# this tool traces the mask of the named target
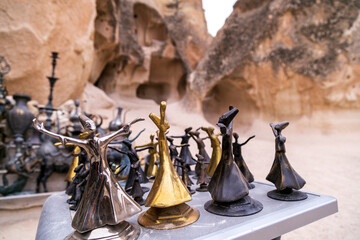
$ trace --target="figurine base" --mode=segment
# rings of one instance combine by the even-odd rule
[[[261,211],[263,209],[263,205],[258,201],[248,196],[245,197],[239,200],[232,202],[217,202],[213,200],[211,200],[205,203],[204,208],[209,212],[217,215],[226,216],[235,216],[233,217],[246,216],[251,215]]]
[[[141,232],[141,228],[138,226],[125,221],[123,221],[116,225],[107,225],[103,227],[95,229],[91,231],[83,233],[78,233],[80,232],[75,231],[66,237],[65,240],[85,240],[83,239],[90,240],[109,240],[113,240],[117,239],[122,240],[136,240],[139,236]]]
[[[150,191],[150,188],[148,187],[142,187],[144,186],[141,187],[143,192],[145,193]],[[130,193],[132,189],[133,188],[130,188],[126,190],[126,193],[129,194],[130,194]]]
[[[134,198],[135,201],[141,206],[143,206],[145,204],[145,200],[141,197],[137,197],[139,198]]]
[[[299,201],[307,199],[307,194],[303,192],[291,189],[290,190],[286,189],[282,191],[275,190],[271,191],[270,190],[267,194],[268,197],[276,200],[285,201]]]
[[[200,186],[199,188],[196,188],[196,191],[201,192],[207,192],[208,191],[207,186],[207,185],[204,187]]]
[[[147,228],[153,229],[164,230],[174,229],[184,227],[193,223],[197,221],[200,215],[199,210],[195,209],[184,203],[166,208],[160,208],[152,207],[145,212],[140,215],[138,219],[138,223],[143,226]]]

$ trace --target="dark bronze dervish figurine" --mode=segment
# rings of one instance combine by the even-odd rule
[[[70,205],[70,210],[72,210],[76,211],[82,198],[85,188],[87,181],[87,180],[89,173],[89,169],[86,169],[85,164],[86,163],[81,163],[73,170],[76,174],[73,179],[73,182],[69,184],[71,185],[66,189],[66,194],[71,195],[71,198],[67,201],[71,206]]]
[[[210,137],[201,138],[200,135],[199,128],[195,131],[193,131],[189,132],[190,135],[197,144],[198,150],[198,154],[199,154],[204,157],[204,162],[206,170],[210,162],[210,158],[206,151],[205,146],[204,140]],[[198,178],[200,175],[201,167],[199,162],[197,162],[195,168],[195,173]]]
[[[125,189],[128,193],[130,190],[134,183],[136,175],[137,175],[136,172],[139,172],[139,182],[141,183],[145,183],[149,182],[148,178],[147,178],[145,173],[142,169],[140,165],[140,161],[137,152],[153,148],[152,146],[145,147],[140,149],[133,149],[132,146],[131,142],[127,140],[123,140],[122,142],[126,147],[129,150],[125,151],[121,150],[123,149],[117,149],[112,147],[108,147],[110,148],[128,156],[130,160],[131,165],[130,166],[130,171],[126,182]],[[147,191],[149,190],[148,188]]]
[[[235,141],[233,144],[233,150],[234,158],[235,162],[244,176],[247,181],[248,181],[250,188],[251,189],[255,187],[255,185],[253,184],[251,184],[254,180],[253,174],[250,171],[247,165],[242,156],[241,147],[246,144],[253,138],[255,137],[255,135],[248,138],[245,142],[241,143],[238,143],[238,140],[239,136],[237,133],[233,133],[234,139],[235,137]]]
[[[114,172],[116,175],[122,178],[127,177],[130,171],[130,167],[131,163],[128,155],[127,154],[123,154],[117,151],[109,151],[108,156],[108,161],[110,165],[110,161],[112,162],[111,166],[116,168],[117,169],[116,165],[119,165],[121,170],[125,165],[125,169],[122,173],[116,172]],[[132,143],[145,131],[144,127],[134,138],[130,139],[130,136],[132,132],[132,130],[131,130],[125,135],[124,135],[122,140],[118,141],[113,141],[112,144],[121,144],[121,150],[125,152],[129,150],[127,146],[128,145],[125,145],[123,141],[126,140]]]
[[[177,150],[178,146],[179,147],[189,146],[189,144],[186,144],[176,145],[173,143],[174,139],[172,137],[166,136],[167,141],[168,139],[169,145],[169,149],[171,162],[172,162],[179,176],[183,175],[182,174],[181,165],[181,161],[180,163],[181,158],[177,155],[179,154]]]
[[[191,189],[191,186],[194,184],[190,178],[188,172],[188,166],[186,164],[184,159],[178,159],[179,163],[180,163],[180,167],[182,171],[182,176],[181,174],[182,180],[184,184],[187,188],[191,195],[195,193],[195,190]]]
[[[43,123],[39,123],[35,118],[33,121],[34,128],[41,132],[58,139],[62,144],[71,143],[86,150],[90,163],[90,171],[84,193],[77,211],[74,216],[72,223],[72,227],[78,232],[74,234],[87,232],[91,230],[105,226],[110,227],[120,225],[129,228],[137,229],[137,227],[132,225],[124,220],[138,213],[142,210],[140,206],[124,191],[111,171],[106,160],[106,149],[109,143],[117,137],[124,134],[128,133],[131,125],[145,119],[136,119],[117,131],[103,137],[98,137],[95,135],[96,127],[95,122],[83,115],[80,115],[80,121],[83,127],[90,135],[85,139],[76,139],[51,132],[45,129]],[[119,236],[121,229],[118,229],[116,233]],[[137,231],[137,235],[140,233]]]
[[[286,138],[282,136],[281,131],[289,125],[289,122],[283,122],[276,125],[270,122],[270,127],[271,127],[275,136],[275,148],[276,152],[274,161],[270,171],[266,178],[269,181],[275,184],[276,190],[271,191],[267,194],[270,198],[278,200],[289,201],[294,201],[303,200],[307,198],[307,194],[300,191],[295,191],[302,188],[306,183],[304,179],[293,169],[288,160],[285,154],[286,151],[285,146]]]
[[[135,179],[134,180],[133,184],[131,188],[130,194],[139,205],[142,206],[144,205],[145,201],[143,198],[144,192],[140,184],[140,182],[139,180],[141,175],[139,171],[136,171]]]
[[[191,138],[190,134],[189,134],[192,129],[192,127],[189,127],[185,129],[185,134],[181,136],[170,136],[173,138],[180,138],[182,139],[181,144],[182,146],[179,157],[184,160],[185,160],[185,163],[188,169],[188,173],[191,175],[195,173],[192,170],[191,172],[190,166],[195,164],[195,161],[193,161],[193,158],[190,151],[189,144],[188,145],[190,137]]]
[[[202,155],[198,154],[196,154],[196,156],[198,159],[199,160],[195,160],[200,166],[200,174],[197,181],[197,184],[200,184],[200,187],[196,189],[196,191],[203,192],[207,192],[208,190],[208,184],[210,181],[210,180],[207,174],[204,161],[204,157]]]
[[[262,210],[263,206],[260,202],[248,196],[249,192],[248,183],[237,166],[233,159],[232,142],[233,120],[240,110],[237,109],[230,106],[230,111],[229,111],[221,116],[217,124],[220,128],[221,133],[223,134],[222,145],[222,154],[221,159],[208,186],[208,190],[210,193],[213,200],[211,200],[205,203],[205,209],[210,212],[218,215],[229,216],[244,216],[254,214]]]

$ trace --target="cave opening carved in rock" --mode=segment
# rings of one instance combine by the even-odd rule
[[[186,87],[186,74],[185,70],[181,61],[176,59],[171,59],[153,56],[151,59],[149,81],[145,83],[139,85],[136,92],[137,97],[144,99],[151,99],[158,103],[165,100],[169,101],[173,100],[176,101],[180,99],[184,96]]]
[[[134,6],[134,11],[135,31],[137,35],[138,41],[142,46],[150,46],[153,44],[153,40],[164,41],[168,38],[166,27],[161,17],[157,11],[141,3],[136,3]]]
[[[228,111],[230,105],[239,108],[239,113],[233,122],[237,122],[236,127],[246,126],[245,127],[250,126],[253,121],[258,117],[259,113],[259,109],[254,101],[248,92],[249,86],[242,81],[238,79],[225,79],[218,82],[206,95],[202,102],[202,109],[204,116],[210,123],[215,124],[218,122],[219,116]]]

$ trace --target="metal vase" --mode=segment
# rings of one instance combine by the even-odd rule
[[[16,102],[16,105],[8,112],[7,117],[7,122],[10,129],[13,134],[15,139],[15,143],[18,142],[23,142],[24,140],[24,136],[27,131],[30,127],[32,123],[32,120],[34,117],[27,107],[27,102],[31,99],[30,96],[23,94],[14,94],[13,97]]]
[[[118,110],[116,118],[109,123],[109,131],[115,131],[119,130],[122,126],[123,125],[123,121],[121,120],[121,116],[123,108],[122,107],[118,107]]]

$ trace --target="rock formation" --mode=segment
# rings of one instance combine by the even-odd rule
[[[206,29],[206,24],[203,13],[201,0],[142,0],[125,0],[115,1],[109,0],[103,1],[97,0],[97,16],[95,22],[95,56],[90,81],[102,89],[108,94],[112,93],[154,100],[159,103],[163,100],[179,100],[185,93],[187,76],[196,66],[205,53],[210,39]]]
[[[240,109],[239,120],[247,124],[257,117],[268,118],[291,118],[306,115],[311,115],[314,111],[338,108],[360,108],[360,28],[359,1],[354,0],[342,1],[308,0],[304,1],[290,0],[238,0],[234,6],[234,10],[211,44],[206,54],[190,77],[189,82],[189,95],[186,99],[197,102],[206,117],[210,122],[214,122],[219,112],[223,112],[232,104]]]
[[[5,55],[13,70],[4,78],[10,94],[20,92],[28,94],[41,105],[46,104],[49,91],[47,76],[51,75],[50,51],[58,51],[60,56],[56,70],[56,76],[61,79],[55,84],[54,105],[58,106],[67,100],[79,97],[90,99],[98,97],[87,93],[99,91],[94,86],[102,89],[107,95],[151,99],[158,103],[162,100],[181,101],[183,106],[202,111],[209,122],[216,122],[218,114],[227,111],[229,104],[238,107],[240,111],[238,121],[248,123],[259,117],[265,119],[284,118],[288,119],[311,115],[317,111],[340,108],[360,109],[360,22],[359,11],[360,5],[358,0],[238,0],[234,6],[234,11],[213,40],[208,33],[201,0],[111,0],[32,2],[25,4],[20,0],[0,2],[0,55]],[[104,102],[107,113],[113,105],[110,98]]]
[[[20,93],[28,94],[42,105],[46,104],[49,91],[49,84],[46,76],[51,76],[51,51],[59,51],[59,57],[55,75],[60,79],[55,83],[54,94],[54,103],[56,107],[70,99],[74,99],[82,93],[89,78],[93,56],[93,44],[94,20],[96,16],[95,0],[63,1],[32,1],[13,0],[0,2],[0,55],[4,55],[11,66],[11,72],[5,76],[5,84],[8,88],[9,94]]]

